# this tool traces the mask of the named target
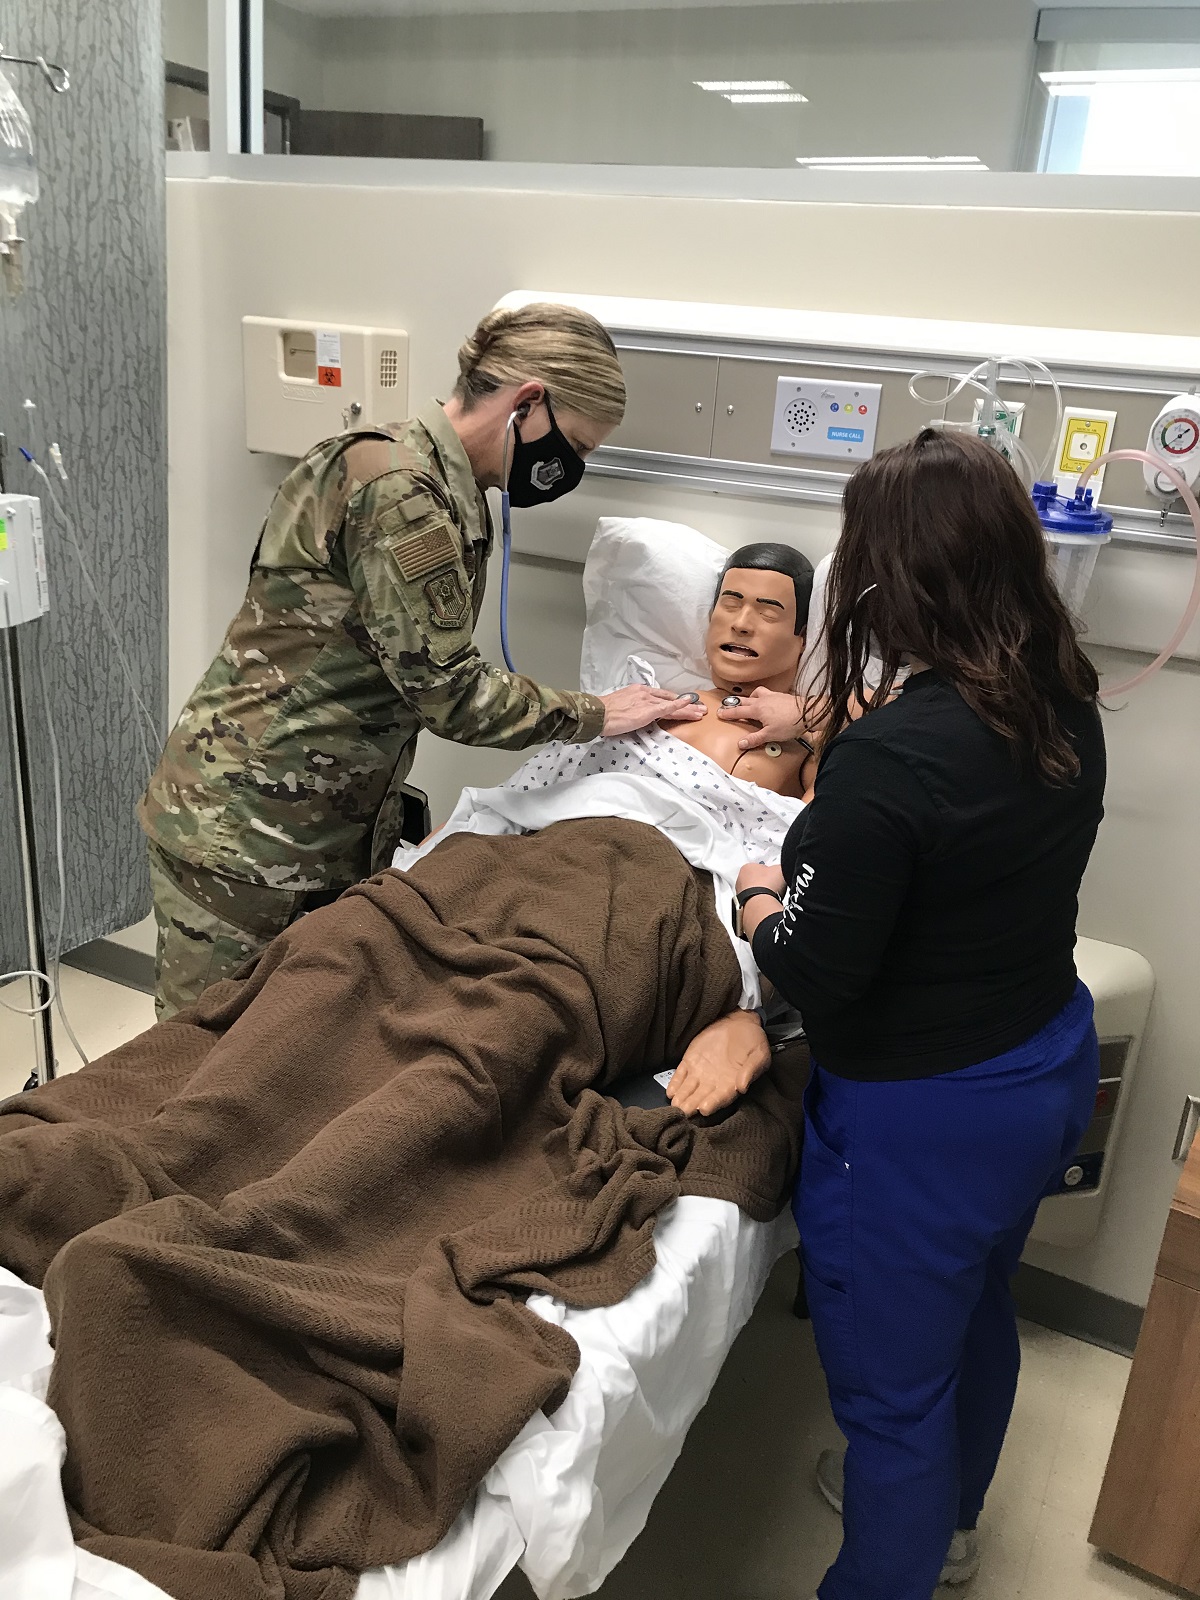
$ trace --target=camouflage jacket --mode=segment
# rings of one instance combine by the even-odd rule
[[[384,431],[342,435],[320,444],[285,478],[270,507],[253,561],[248,592],[219,652],[178,720],[138,810],[143,829],[159,847],[188,862],[234,877],[288,890],[338,889],[386,864],[399,833],[399,786],[409,773],[420,727],[461,743],[521,748],[555,739],[584,742],[600,735],[605,708],[591,695],[550,690],[485,663],[471,640],[483,599],[492,530],[488,509],[457,436],[437,402],[429,402],[412,421]]]

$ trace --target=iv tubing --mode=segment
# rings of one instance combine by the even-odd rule
[[[144,720],[144,724],[134,717],[134,729],[140,742],[147,769],[147,779],[156,765],[150,750],[159,744],[159,734],[153,718],[138,691],[130,662],[98,591],[75,530],[74,520],[64,506],[45,470],[32,454],[22,447],[21,453],[45,486],[50,501],[68,537],[87,588],[96,606],[99,619],[113,646],[133,704]],[[151,736],[148,744],[146,728]]]
[[[58,897],[57,920],[54,943],[49,954],[50,989],[55,1010],[71,1043],[84,1066],[91,1064],[69,1021],[62,998],[61,961],[65,929],[66,907],[66,881],[64,834],[64,814],[60,747],[52,710],[45,669],[45,652],[37,651],[35,659],[35,667],[51,754],[54,803],[54,834]]]
[[[1115,461],[1135,461],[1151,465],[1170,481],[1184,502],[1191,517],[1197,540],[1194,576],[1192,591],[1175,631],[1155,659],[1130,678],[1114,685],[1102,684],[1101,691],[1105,696],[1125,693],[1140,686],[1160,670],[1182,643],[1200,610],[1200,503],[1181,475],[1160,457],[1138,449],[1123,449],[1105,453],[1090,464],[1079,478],[1076,493],[1080,494],[1093,474],[1105,464]]]
[[[921,393],[916,386],[924,379],[945,377],[948,384],[955,376],[926,371],[916,372],[909,378],[908,388],[910,396],[921,404],[932,406],[947,406],[965,390],[970,389],[1000,405],[1007,404],[999,392],[1005,367],[1017,367],[1030,388],[1036,387],[1031,368],[1035,368],[1045,375],[1055,399],[1055,420],[1046,456],[1040,466],[1015,432],[1007,436],[1006,445],[1021,462],[1032,482],[1048,478],[1054,460],[1064,407],[1061,389],[1052,371],[1043,363],[1033,358],[1008,355],[983,361],[960,377],[944,397],[932,398]],[[932,421],[931,426],[971,432],[978,432],[978,424],[949,422],[945,417]],[[992,365],[998,369],[995,390],[979,379]]]

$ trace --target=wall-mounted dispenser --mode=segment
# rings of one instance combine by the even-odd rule
[[[248,450],[298,458],[322,440],[345,430],[404,421],[408,408],[408,335],[402,330],[347,326],[299,319],[242,318],[246,438]]]
[[[1074,1162],[1066,1170],[1056,1191],[1043,1200],[1030,1238],[1034,1243],[1068,1247],[1083,1246],[1098,1232],[1121,1127],[1128,1106],[1154,990],[1154,975],[1147,961],[1134,951],[1081,937],[1075,951],[1077,969],[1095,1001],[1095,1021],[1100,1047],[1100,1078],[1094,1112]]]

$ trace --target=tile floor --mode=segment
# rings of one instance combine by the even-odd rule
[[[812,1465],[821,1447],[838,1442],[809,1328],[790,1315],[796,1268],[791,1257],[780,1262],[751,1321],[743,1331],[639,1540],[599,1592],[601,1600],[810,1600],[838,1546],[839,1523],[812,1486]],[[1014,1418],[983,1524],[984,1567],[963,1600],[1152,1600],[1171,1592],[1093,1552],[1085,1540],[1130,1366],[1126,1359],[1027,1323],[1023,1327],[1024,1366]],[[151,997],[64,967],[62,993],[72,1024],[88,1054],[102,1054],[153,1023]],[[32,1024],[0,1009],[0,1098],[20,1089],[33,1065]],[[529,1585],[516,1573],[499,1590],[499,1600],[529,1600]],[[60,1034],[59,1071],[75,1070],[79,1057]],[[13,984],[0,997],[24,1004],[24,993]]]
[[[154,1024],[153,997],[66,966],[61,969],[63,1006],[84,1051],[94,1059]],[[0,1009],[0,1099],[21,1089],[33,1068],[35,1059],[34,1023],[5,1009]],[[75,1070],[82,1063],[55,1015],[55,1042],[59,1074]],[[0,1000],[21,1007],[29,1006],[29,986],[22,980],[0,988]]]
[[[812,1466],[821,1448],[841,1441],[831,1417],[809,1325],[790,1315],[796,1268],[792,1258],[782,1260],[726,1364],[709,1403],[698,1419],[640,1538],[597,1594],[603,1600],[810,1600],[839,1543],[841,1525],[812,1485]],[[975,1582],[963,1590],[938,1590],[939,1600],[961,1594],[964,1600],[1152,1600],[1172,1592],[1095,1553],[1086,1539],[1130,1366],[1129,1360],[1031,1324],[1022,1324],[1024,1365],[1015,1414],[981,1530],[984,1564]],[[529,1587],[517,1573],[501,1589],[497,1600],[528,1600]]]

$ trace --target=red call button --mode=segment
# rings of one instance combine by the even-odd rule
[[[858,409],[860,415],[867,415],[868,411],[868,407],[865,405],[861,405]]]

